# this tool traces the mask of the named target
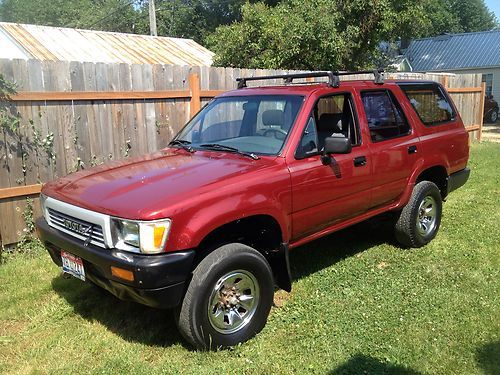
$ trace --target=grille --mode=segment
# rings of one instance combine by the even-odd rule
[[[51,226],[73,236],[74,237],[84,241],[88,239],[88,234],[87,230],[92,227],[91,239],[90,243],[100,247],[105,248],[105,244],[102,227],[96,224],[90,223],[62,213],[48,207],[48,213]]]

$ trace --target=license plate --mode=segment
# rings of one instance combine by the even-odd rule
[[[63,268],[63,272],[67,273],[85,282],[85,272],[82,259],[79,257],[64,251],[61,251],[62,264]]]

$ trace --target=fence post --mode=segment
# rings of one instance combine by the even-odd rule
[[[479,130],[477,135],[477,139],[480,143],[482,136],[482,129],[483,125],[484,109],[485,96],[486,86],[486,82],[482,82],[481,85],[481,90],[480,107],[479,111],[480,115],[479,124]]]
[[[196,73],[190,73],[189,76],[189,84],[191,97],[190,102],[190,119],[200,110],[201,106],[201,101],[200,90],[201,92],[199,75]]]
[[[447,89],[449,88],[449,80],[448,76],[444,76],[441,81],[442,85]]]

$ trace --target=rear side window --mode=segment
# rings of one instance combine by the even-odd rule
[[[426,125],[431,126],[453,121],[456,116],[447,96],[443,93],[441,89],[437,84],[429,83],[423,84],[399,84],[400,87],[406,95],[422,122]]]
[[[403,136],[409,134],[411,130],[409,125],[401,109],[391,93],[386,90],[382,91],[366,91],[361,93],[363,103],[367,119],[372,142],[376,142]]]

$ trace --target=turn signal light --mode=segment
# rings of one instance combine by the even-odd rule
[[[112,275],[116,277],[130,282],[134,281],[134,273],[131,271],[116,267],[112,266],[111,267],[111,271]]]

